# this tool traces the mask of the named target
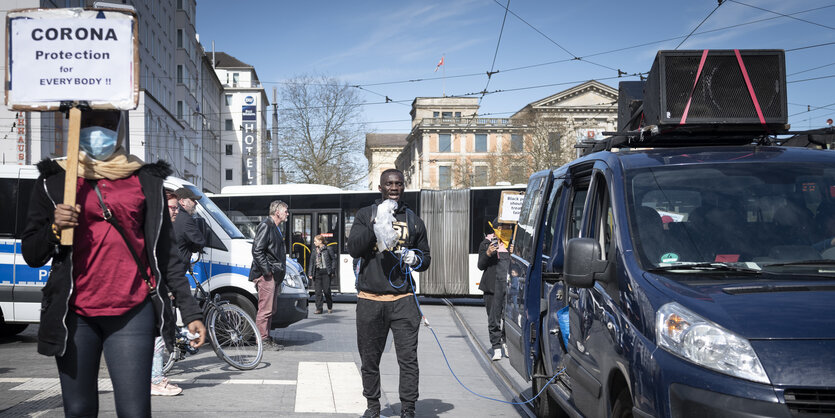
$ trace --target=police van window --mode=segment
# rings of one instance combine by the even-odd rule
[[[560,201],[562,193],[562,182],[553,186],[549,199],[548,208],[548,214],[545,220],[543,243],[543,257],[550,257],[553,249],[553,239],[556,232],[560,210]]]
[[[7,196],[6,204],[0,205],[0,237],[10,237],[19,239],[25,227],[30,196],[35,183],[35,179],[16,179],[4,178],[0,180],[0,196]]]
[[[5,196],[6,202],[13,202],[16,204],[6,204],[0,205],[0,237],[13,237],[15,232],[15,225],[17,217],[16,212],[20,196],[17,189],[17,179],[2,178],[4,179],[0,179],[0,195]]]
[[[535,229],[541,213],[542,203],[547,178],[544,176],[530,179],[521,210],[514,241],[514,254],[518,255],[528,262],[532,262],[534,253],[534,246]]]

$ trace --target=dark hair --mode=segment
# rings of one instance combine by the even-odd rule
[[[405,179],[405,177],[402,171],[398,169],[394,168],[390,168],[383,171],[380,176],[380,183],[382,183],[383,178],[388,174],[392,173],[396,173],[400,175],[400,177]]]

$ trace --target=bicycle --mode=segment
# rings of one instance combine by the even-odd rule
[[[212,299],[190,270],[189,273],[196,284],[195,297],[202,308],[209,340],[217,356],[233,367],[242,370],[252,370],[260,363],[263,353],[263,344],[253,319],[242,309],[226,300],[221,300],[219,295],[215,295]],[[198,349],[190,347],[187,333],[184,329],[176,336],[173,349],[169,354],[167,349],[163,358],[168,357],[163,367],[163,373],[167,373],[176,361],[184,359],[187,353],[195,354]]]

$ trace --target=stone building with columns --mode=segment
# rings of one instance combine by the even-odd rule
[[[617,90],[602,83],[592,80],[528,104],[509,118],[478,118],[478,99],[455,97],[417,97],[412,104],[412,130],[406,137],[406,143],[392,165],[404,172],[408,189],[442,189],[476,187],[508,182],[512,184],[526,183],[529,175],[542,169],[561,165],[577,157],[575,144],[582,139],[601,139],[603,131],[615,131],[617,124]],[[387,165],[384,156],[378,153],[374,163],[381,166]]]
[[[408,134],[396,133],[368,133],[366,136],[365,148],[364,153],[368,161],[368,185],[370,190],[376,190],[379,183],[380,175],[387,169],[395,168],[394,162],[407,143],[406,139]]]

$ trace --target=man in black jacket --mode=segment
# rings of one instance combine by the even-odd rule
[[[248,280],[253,281],[258,291],[258,308],[256,316],[256,324],[265,346],[278,350],[284,348],[272,340],[269,335],[270,323],[275,310],[277,297],[281,292],[281,287],[285,274],[286,251],[285,242],[280,226],[288,218],[288,205],[282,201],[277,200],[270,203],[269,216],[258,225],[253,242],[252,250],[253,262]]]
[[[177,197],[180,210],[173,224],[179,253],[182,260],[189,270],[191,269],[190,261],[192,253],[196,252],[200,252],[207,243],[206,232],[198,226],[198,221],[193,216],[196,206],[196,201],[202,197],[185,187],[181,187],[174,192]]]
[[[419,271],[425,271],[430,265],[430,251],[425,226],[422,220],[400,201],[404,188],[404,176],[399,170],[389,169],[381,174],[379,189],[383,197],[373,205],[362,208],[357,212],[348,242],[349,255],[359,260],[358,290],[356,323],[358,348],[362,363],[361,370],[363,385],[363,394],[367,400],[367,409],[363,417],[380,417],[380,398],[381,393],[379,365],[389,331],[392,331],[397,358],[400,368],[399,389],[401,404],[401,417],[413,417],[415,413],[415,403],[418,397],[418,384],[419,372],[417,354],[418,334],[421,316],[414,293],[414,284],[410,274],[405,274],[406,267]],[[397,239],[392,245],[386,242],[378,247],[378,237],[375,233],[375,224],[386,232],[395,231]],[[396,206],[392,213],[385,208]]]

